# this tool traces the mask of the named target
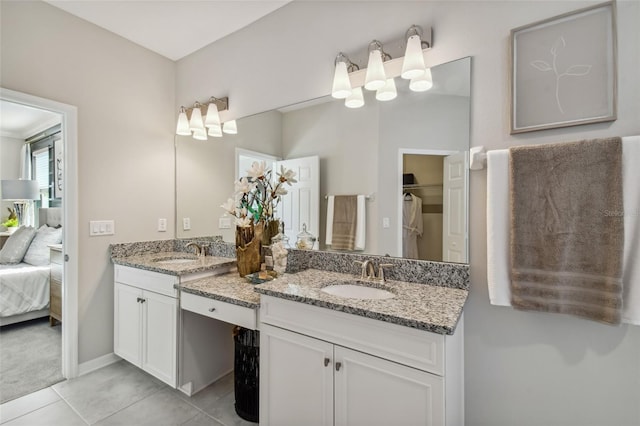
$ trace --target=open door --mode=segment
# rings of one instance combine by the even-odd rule
[[[298,234],[302,229],[302,225],[306,224],[308,232],[317,237],[319,236],[319,199],[320,195],[319,168],[319,156],[311,156],[302,158],[279,161],[276,164],[276,170],[279,174],[281,166],[293,170],[296,174],[295,178],[298,182],[291,186],[285,185],[289,193],[281,197],[281,202],[277,209],[277,215],[285,225],[285,232],[290,244],[293,248]],[[318,249],[319,245],[315,244],[314,249]]]
[[[465,151],[448,156],[444,159],[443,182],[443,262],[467,262],[466,256],[468,243],[466,230],[468,225],[466,212],[468,208],[468,192],[467,175],[465,172],[468,168],[468,152]]]

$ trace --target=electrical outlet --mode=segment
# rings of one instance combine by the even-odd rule
[[[167,230],[167,222],[166,218],[162,218],[158,219],[158,231],[161,232],[166,232]]]
[[[390,228],[390,219],[388,217],[384,217],[382,221],[383,228]]]
[[[90,236],[94,236],[115,235],[115,225],[113,220],[105,220],[101,221],[89,221],[90,229]]]
[[[183,230],[190,230],[191,228],[190,222],[190,218],[183,218]]]

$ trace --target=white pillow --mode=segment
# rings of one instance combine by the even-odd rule
[[[23,262],[36,266],[44,266],[49,264],[50,260],[50,249],[48,246],[52,244],[58,244],[62,242],[62,228],[55,228],[44,225],[39,228],[24,257]]]
[[[17,230],[6,240],[4,245],[0,252],[0,264],[16,264],[21,262],[30,245],[36,234],[36,230],[30,226],[27,227],[23,226]]]

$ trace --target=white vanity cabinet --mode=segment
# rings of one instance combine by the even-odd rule
[[[260,410],[260,426],[277,425],[321,425],[354,426],[365,425],[450,426],[464,424],[463,381],[462,318],[453,336],[446,336],[327,309],[262,295],[261,299]]]
[[[177,282],[177,277],[143,270],[115,265],[114,325],[114,353],[173,387],[177,387],[177,358],[178,294],[174,286]]]

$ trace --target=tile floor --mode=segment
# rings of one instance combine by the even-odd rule
[[[242,420],[234,411],[233,374],[228,375],[192,397],[188,397],[179,391],[173,389],[125,361],[121,361],[75,379],[62,382],[34,393],[0,405],[0,423],[4,426],[24,425],[33,426],[39,425],[56,426],[94,425],[155,425],[216,426],[249,426],[257,424]]]

